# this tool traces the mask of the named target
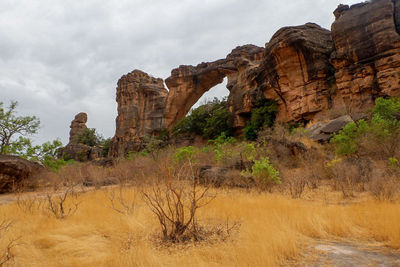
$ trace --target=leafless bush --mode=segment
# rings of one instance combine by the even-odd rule
[[[45,209],[53,215],[58,219],[63,219],[74,214],[77,210],[80,203],[78,200],[78,195],[75,191],[76,184],[72,184],[66,188],[63,192],[59,192],[55,191],[56,192],[46,194],[46,202]]]
[[[385,201],[392,201],[396,198],[399,191],[399,179],[398,177],[390,176],[381,176],[383,177],[378,177],[374,178],[370,185],[370,191],[374,197],[378,200]]]
[[[292,198],[300,198],[303,193],[307,183],[307,179],[304,175],[300,174],[297,175],[286,180],[285,182],[288,186],[290,194]]]
[[[11,261],[14,257],[12,250],[17,244],[18,243],[16,243],[19,238],[15,238],[8,241],[7,245],[5,246],[4,250],[0,255],[0,267],[5,265],[6,263]],[[4,236],[12,225],[12,221],[4,220],[0,222],[0,239],[4,239]]]
[[[43,199],[38,198],[34,196],[24,195],[20,193],[18,193],[17,196],[17,200],[16,202],[19,209],[25,213],[28,213],[32,214],[36,211],[42,208],[44,202]]]
[[[345,159],[336,161],[336,162],[330,165],[331,175],[333,175],[334,187],[335,190],[341,190],[345,198],[354,197],[354,192],[359,191],[364,191],[366,183],[370,182],[371,170],[371,162],[369,159],[361,158],[347,158]]]
[[[116,189],[112,188],[105,191],[106,195],[110,202],[110,208],[119,213],[125,215],[132,215],[134,211],[135,205],[135,200],[134,189],[126,186],[127,185],[120,184],[118,188],[119,189]]]
[[[196,217],[198,209],[210,203],[216,196],[209,193],[209,187],[200,187],[192,165],[190,160],[177,167],[166,166],[160,171],[163,171],[162,177],[159,177],[159,182],[155,184],[148,190],[143,190],[142,195],[145,202],[151,210],[156,216],[160,225],[164,241],[179,242],[191,239],[195,241],[201,239],[201,233]]]

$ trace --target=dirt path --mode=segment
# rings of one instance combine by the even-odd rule
[[[353,266],[400,266],[400,253],[394,252],[380,244],[358,244],[342,242],[319,242],[311,247],[310,247],[303,257],[304,261],[303,262],[294,264],[294,266],[338,266],[342,267]]]

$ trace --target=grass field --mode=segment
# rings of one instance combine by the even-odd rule
[[[400,205],[394,202],[378,202],[368,198],[358,203],[337,204],[328,204],[323,201],[295,200],[279,194],[260,193],[238,190],[218,190],[216,198],[208,205],[199,210],[199,223],[207,227],[224,229],[226,224],[238,223],[226,239],[212,236],[201,242],[176,245],[165,245],[160,240],[160,229],[156,218],[141,199],[138,189],[130,188],[123,194],[126,199],[135,199],[135,207],[131,215],[124,215],[112,209],[109,194],[102,189],[81,194],[76,198],[80,203],[76,213],[64,219],[57,219],[45,210],[45,204],[34,204],[29,200],[22,201],[0,206],[0,218],[13,221],[13,224],[1,240],[3,248],[11,238],[18,238],[12,251],[15,257],[8,263],[12,266],[192,266],[271,266],[284,265],[288,260],[295,261],[301,260],[301,252],[307,245],[318,239],[331,240],[340,239],[364,241],[376,240],[394,249],[400,249]]]

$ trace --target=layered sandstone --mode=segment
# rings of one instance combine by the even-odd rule
[[[85,132],[88,128],[86,125],[88,118],[87,113],[81,112],[76,115],[72,121],[70,126],[71,130],[70,129],[69,143],[63,148],[59,152],[59,156],[68,159],[73,159],[77,161],[83,161],[94,160],[102,157],[102,149],[99,147],[93,147],[83,144],[79,142],[79,136]]]
[[[337,108],[345,108],[351,112],[363,111],[373,106],[375,99],[380,96],[400,96],[400,40],[399,29],[400,1],[384,0],[376,0],[368,3],[364,3],[351,6],[340,5],[336,11],[334,12],[336,19],[332,26],[332,36],[336,50],[332,54],[331,59],[336,71],[335,75],[337,88],[337,95],[334,100],[334,106]]]
[[[259,69],[259,74],[256,80],[267,98],[278,101],[279,111],[277,119],[281,121],[297,121],[302,119],[309,120],[317,113],[330,107],[331,99],[331,91],[334,84],[331,83],[329,78],[333,76],[334,72],[329,60],[331,54],[333,50],[333,44],[330,32],[315,24],[309,23],[304,25],[295,27],[286,27],[279,30],[266,45],[262,63]]]
[[[88,129],[86,125],[87,121],[88,118],[86,113],[82,112],[77,114],[71,123],[70,128],[69,139],[69,143],[77,143],[77,139],[79,135],[83,133],[84,131]]]
[[[169,90],[168,98],[165,113],[165,126],[170,129],[182,118],[188,113],[191,108],[200,98],[203,94],[218,84],[222,83],[224,78],[228,76],[228,84],[227,88],[231,91],[231,95],[236,93],[241,94],[244,90],[243,86],[237,86],[241,82],[246,83],[243,80],[243,72],[247,69],[259,64],[262,53],[262,48],[252,45],[246,45],[235,48],[226,58],[212,62],[202,63],[196,66],[182,66],[171,71],[171,76],[166,79],[166,84]],[[232,105],[238,106],[236,102],[232,100]]]
[[[110,149],[110,156],[117,156],[124,155],[130,151],[135,151],[142,148],[143,138],[146,136],[153,136],[158,134],[164,127],[165,108],[168,92],[164,87],[164,83],[162,79],[153,77],[139,70],[135,70],[130,73],[121,77],[118,83],[116,99],[118,104],[118,116],[116,119],[116,133],[112,141]]]
[[[282,122],[319,120],[324,119],[331,110],[339,110],[352,113],[364,112],[372,106],[375,99],[380,96],[400,96],[400,0],[375,0],[351,6],[341,5],[334,11],[335,21],[332,26],[332,32],[313,23],[280,29],[263,48],[252,45],[247,45],[235,48],[226,58],[193,66],[183,65],[173,70],[165,82],[169,91],[164,86],[163,80],[154,78],[138,70],[124,76],[119,80],[117,91],[118,113],[116,134],[113,140],[110,155],[121,156],[132,150],[137,150],[141,148],[144,136],[155,136],[164,128],[171,129],[179,120],[185,116],[202,95],[227,77],[228,81],[227,87],[230,92],[228,99],[229,109],[234,119],[234,125],[238,134],[249,120],[253,106],[259,97],[277,100],[279,112],[276,118]]]

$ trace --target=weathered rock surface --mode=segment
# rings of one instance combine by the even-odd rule
[[[118,83],[116,100],[118,104],[118,116],[116,120],[116,133],[111,143],[109,155],[114,157],[118,156],[122,156],[126,154],[130,151],[135,151],[141,149],[143,144],[143,137],[157,135],[165,126],[164,120],[165,116],[165,108],[168,92],[164,87],[164,83],[162,79],[152,77],[141,71],[135,70],[130,73],[121,77]]]
[[[323,142],[327,141],[331,138],[334,133],[338,133],[345,125],[353,121],[352,117],[348,115],[345,115],[332,120],[331,120],[327,122],[319,122],[312,125],[307,129],[309,133],[310,138],[316,141]]]
[[[248,80],[243,80],[243,72],[245,72],[254,65],[258,65],[261,58],[263,49],[253,45],[245,45],[234,49],[226,58],[212,62],[202,63],[196,66],[180,66],[179,68],[172,70],[171,75],[165,81],[169,91],[165,114],[165,126],[170,129],[181,119],[188,113],[191,108],[200,98],[203,94],[218,84],[222,83],[224,78],[228,76],[228,84],[227,88],[231,91],[230,95],[239,94],[243,92],[246,86],[239,86],[239,80],[244,83]],[[232,97],[232,111],[238,106]],[[244,105],[240,105],[241,110]]]
[[[0,193],[8,192],[18,187],[25,180],[29,179],[38,174],[45,169],[43,166],[37,163],[29,161],[19,157],[7,155],[0,155]]]
[[[70,127],[71,129],[69,135],[69,143],[76,143],[77,141],[77,137],[81,134],[86,130],[88,129],[86,125],[87,121],[88,118],[86,113],[82,112],[76,115],[74,119],[71,123]]]
[[[85,161],[94,160],[102,157],[102,148],[96,146],[92,147],[78,142],[78,138],[84,131],[88,129],[86,123],[88,118],[86,113],[80,112],[82,113],[77,114],[74,119],[71,123],[70,128],[71,128],[70,132],[69,143],[63,148],[59,152],[59,156],[64,158],[73,159],[77,161]]]
[[[332,26],[332,37],[336,48],[331,57],[332,63],[336,70],[335,77],[336,77],[337,93],[333,103],[336,108],[345,108],[353,112],[361,112],[373,106],[375,99],[380,96],[400,96],[400,40],[399,29],[400,1],[384,0],[375,0],[351,6],[340,5],[335,12],[336,19]]]
[[[293,27],[284,27],[277,32],[266,45],[264,49],[253,45],[246,45],[235,48],[226,58],[193,66],[182,66],[173,70],[165,82],[169,90],[164,88],[163,80],[154,78],[138,70],[123,76],[118,83],[117,94],[118,110],[117,127],[110,151],[110,156],[121,156],[132,150],[139,150],[143,145],[143,137],[156,135],[164,128],[170,129],[183,117],[205,92],[221,82],[226,76],[228,80],[227,88],[230,92],[228,99],[229,108],[238,134],[250,118],[251,111],[257,99],[263,97],[276,100],[278,104],[277,120],[282,122],[297,121],[311,121],[316,122],[325,119],[331,110],[345,111],[349,114],[362,114],[372,106],[378,96],[400,96],[400,0],[375,0],[351,6],[341,5],[333,12],[336,19],[332,26],[332,32],[312,23]],[[327,139],[332,134],[320,131],[318,139]]]
[[[331,90],[334,85],[330,81],[334,71],[329,59],[333,49],[333,44],[331,35],[329,31],[315,24],[309,23],[305,25],[294,27],[286,27],[279,30],[266,45],[263,60],[257,80],[266,97],[278,101],[279,107],[279,111],[277,119],[281,121],[297,121],[303,119],[309,120],[313,118],[315,114],[330,107],[331,95]]]

